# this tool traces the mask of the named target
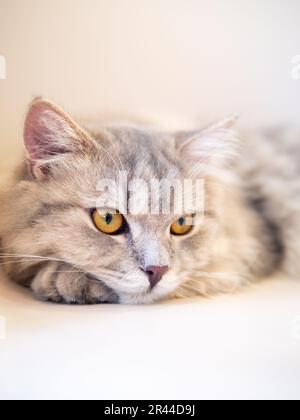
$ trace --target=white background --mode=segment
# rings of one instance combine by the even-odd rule
[[[300,69],[298,81],[292,78],[292,58],[300,54],[299,32],[300,28],[300,2],[295,0],[54,0],[0,0],[0,54],[7,58],[7,81],[0,81],[0,150],[9,150],[10,156],[16,153],[15,145],[20,145],[22,121],[28,102],[35,96],[46,96],[56,101],[78,116],[96,117],[102,114],[140,115],[151,118],[158,118],[165,122],[171,118],[179,127],[187,121],[215,119],[233,113],[242,114],[242,124],[277,124],[300,120]]]
[[[0,82],[0,167],[1,171],[20,155],[22,123],[27,105],[34,96],[41,95],[51,98],[76,115],[90,117],[113,113],[147,117],[180,127],[190,121],[214,119],[234,112],[242,115],[242,124],[251,126],[300,122],[300,78],[292,76],[292,58],[300,53],[300,2],[295,0],[0,0],[0,54],[6,57],[7,79]],[[83,308],[53,306],[35,302],[31,295],[0,278],[0,340],[0,363],[0,398],[300,398],[300,283],[282,279],[269,281],[245,290],[240,294],[208,300],[197,300],[142,307],[103,306]]]

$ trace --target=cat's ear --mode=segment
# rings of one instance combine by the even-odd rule
[[[51,166],[63,159],[67,153],[83,153],[87,151],[93,143],[91,139],[62,109],[50,102],[42,99],[37,99],[31,105],[25,120],[24,135],[24,141],[27,154],[29,169],[33,177],[39,179],[44,179],[51,170]]]
[[[234,128],[239,117],[234,115],[204,129],[197,131],[183,133],[179,133],[176,138],[176,146],[181,158],[185,160],[195,173],[204,175],[215,169],[224,167],[224,165],[236,155],[238,142],[237,134]]]

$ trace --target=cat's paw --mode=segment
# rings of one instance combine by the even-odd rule
[[[38,299],[55,303],[78,304],[84,305],[102,303],[116,303],[118,300],[114,292],[109,289],[103,284],[88,277],[84,274],[69,266],[55,263],[51,263],[40,270],[32,282],[31,287]]]

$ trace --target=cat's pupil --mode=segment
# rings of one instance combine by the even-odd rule
[[[108,213],[107,213],[105,217],[105,221],[107,225],[110,225],[112,223],[113,219],[113,218],[112,214]]]
[[[185,218],[181,217],[183,218],[180,218],[178,222],[180,226],[184,226],[185,224]]]

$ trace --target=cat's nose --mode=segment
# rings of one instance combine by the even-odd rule
[[[169,269],[169,267],[167,266],[148,266],[145,271],[148,276],[149,281],[151,288],[151,289],[155,287],[166,273]]]

